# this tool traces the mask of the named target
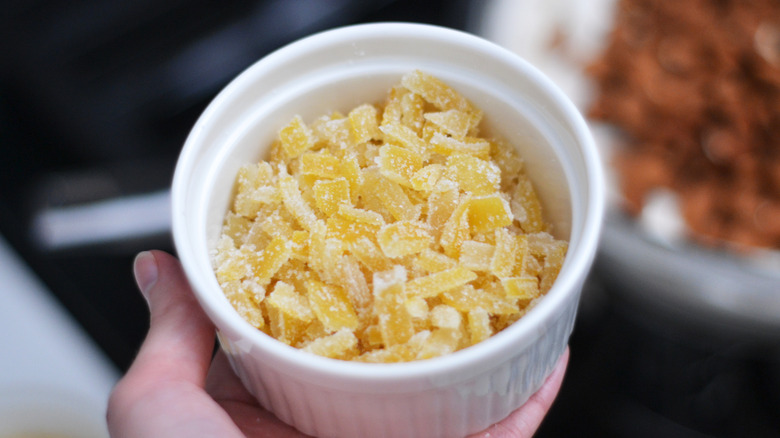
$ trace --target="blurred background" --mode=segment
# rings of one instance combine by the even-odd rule
[[[153,248],[174,252],[169,233],[168,189],[178,153],[191,126],[213,96],[233,77],[268,52],[307,34],[341,25],[390,20],[431,23],[482,34],[532,59],[550,51],[559,37],[582,32],[581,7],[569,7],[568,21],[554,20],[564,2],[454,0],[445,1],[375,0],[152,1],[140,0],[133,2],[8,0],[0,19],[0,236],[4,241],[1,262],[0,305],[9,316],[0,325],[8,333],[22,333],[31,340],[2,345],[1,375],[30,374],[29,362],[47,361],[53,368],[82,365],[65,351],[49,357],[34,345],[39,342],[57,343],[57,335],[77,337],[75,352],[88,351],[95,361],[72,373],[96,375],[95,398],[105,397],[114,379],[129,366],[148,327],[147,307],[134,285],[130,266],[137,251]],[[668,246],[657,245],[634,226],[635,221],[618,213],[610,216],[603,247],[584,294],[571,345],[571,362],[562,392],[537,436],[682,437],[780,437],[780,288],[774,267],[755,269],[734,256],[695,247],[673,251],[694,265],[676,263]],[[65,321],[42,334],[18,326],[17,320],[42,317]],[[502,29],[533,32],[534,47],[520,36]],[[540,22],[553,23],[554,29],[539,40]],[[744,289],[754,291],[747,305],[734,294]],[[43,302],[29,305],[31,283]],[[13,398],[4,386],[0,380],[0,400]],[[565,90],[571,83],[565,74],[559,77]],[[611,2],[593,1],[599,7],[611,8]],[[664,269],[677,271],[673,278],[666,278]],[[73,374],[54,373],[56,378],[69,379]],[[620,268],[628,262],[637,272]]]

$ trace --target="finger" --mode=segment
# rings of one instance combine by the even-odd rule
[[[545,416],[550,409],[560,389],[568,362],[569,356],[569,348],[567,347],[563,354],[559,359],[555,367],[542,386],[525,404],[511,414],[507,418],[483,431],[471,436],[470,438],[486,437],[497,438],[511,438],[532,437],[541,424]]]
[[[219,402],[223,400],[230,400],[259,406],[256,400],[244,386],[233,370],[224,352],[221,350],[217,352],[206,380],[206,390],[213,398]]]
[[[214,345],[214,327],[196,301],[178,261],[172,255],[159,251],[143,252],[136,258],[134,269],[139,287],[148,302],[150,310],[150,327],[149,332],[130,371],[141,373],[153,371],[157,379],[167,380],[173,378],[193,383],[203,387],[208,370]]]

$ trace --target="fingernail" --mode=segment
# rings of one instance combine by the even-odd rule
[[[142,251],[136,257],[134,263],[134,273],[137,284],[142,294],[148,303],[149,300],[149,292],[157,280],[158,274],[158,269],[156,260],[153,254],[148,251]]]

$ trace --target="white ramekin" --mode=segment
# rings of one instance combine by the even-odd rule
[[[597,248],[604,207],[604,186],[600,161],[588,128],[578,111],[551,82],[517,55],[475,36],[453,30],[420,24],[383,23],[346,27],[320,33],[291,44],[263,58],[232,81],[203,112],[183,147],[172,184],[173,231],[176,248],[197,298],[218,329],[220,341],[240,379],[265,407],[306,434],[327,437],[454,437],[476,432],[507,416],[539,388],[566,347],[573,326],[581,289]],[[235,312],[223,294],[214,275],[211,259],[231,197],[236,171],[241,164],[262,159],[278,130],[296,114],[307,120],[334,110],[345,112],[362,103],[379,102],[402,75],[418,68],[447,82],[482,109],[491,130],[518,146],[557,235],[570,241],[567,258],[555,284],[544,299],[520,321],[482,343],[444,357],[402,364],[369,364],[339,361],[315,356],[280,343],[249,325]]]

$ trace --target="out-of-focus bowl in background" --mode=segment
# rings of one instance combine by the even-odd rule
[[[513,53],[472,35],[439,27],[397,23],[386,23],[343,28],[309,37],[269,55],[241,74],[214,99],[192,130],[178,162],[172,190],[174,241],[183,266],[200,302],[218,328],[222,345],[241,380],[267,409],[304,432],[321,436],[458,436],[478,431],[505,417],[538,389],[565,348],[573,325],[582,286],[594,256],[600,232],[604,201],[601,165],[587,126],[574,106],[548,79]],[[314,356],[280,343],[246,323],[230,305],[214,277],[211,258],[231,196],[236,171],[241,164],[261,159],[279,129],[297,114],[307,120],[334,110],[346,111],[361,103],[381,101],[388,89],[407,72],[422,69],[448,83],[483,110],[490,130],[518,147],[558,236],[571,240],[567,257],[556,283],[544,299],[517,323],[478,345],[441,358],[402,364],[368,364],[340,361]]]
[[[608,184],[608,212],[596,267],[622,297],[678,320],[685,320],[706,331],[731,336],[761,339],[777,339],[780,335],[780,251],[758,249],[742,254],[699,246],[685,237],[685,227],[674,198],[667,192],[660,192],[650,200],[639,217],[632,217],[622,212],[620,186],[609,161],[617,146],[615,127],[589,119],[590,126],[605,162]],[[567,94],[584,114],[598,92],[584,70],[597,59],[604,48],[613,24],[617,0],[596,0],[585,2],[566,0],[496,0],[487,4],[476,33],[519,54],[544,72]]]

